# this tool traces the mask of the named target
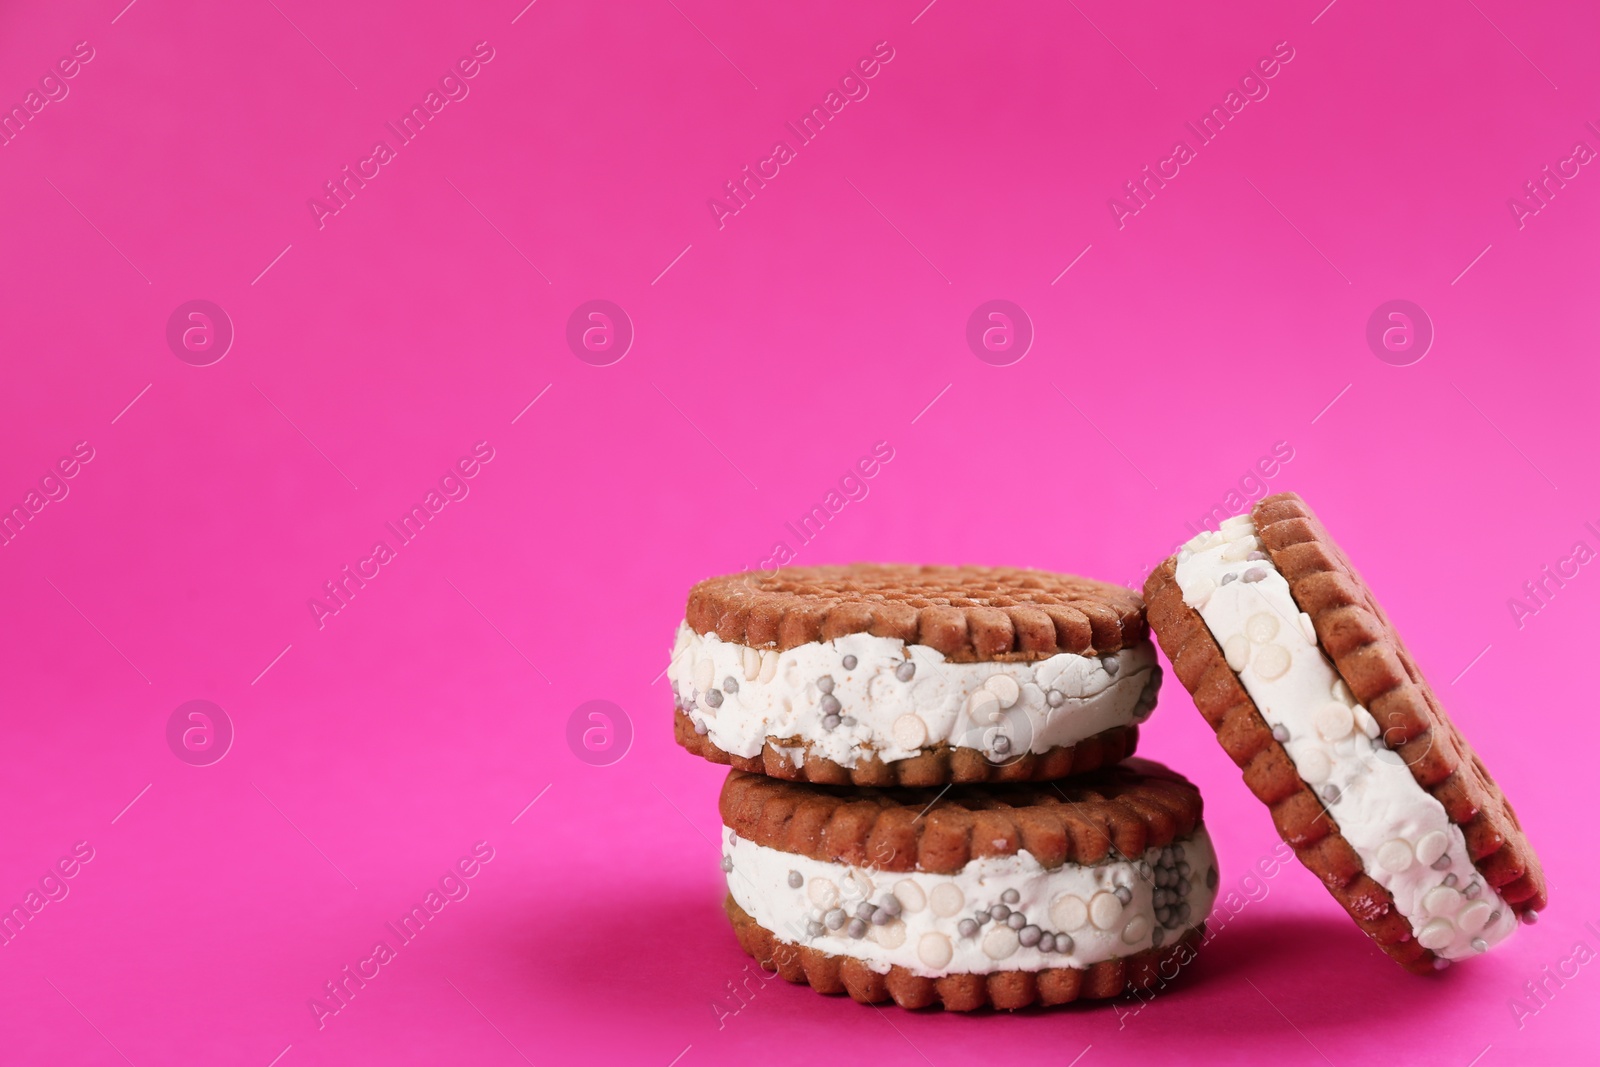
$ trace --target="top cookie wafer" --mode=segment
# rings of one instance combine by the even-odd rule
[[[953,662],[1042,658],[1060,653],[1103,654],[1146,639],[1143,601],[1127,588],[1077,577],[1027,569],[971,566],[966,567],[861,564],[791,568],[772,573],[756,571],[707,579],[693,587],[688,600],[687,623],[695,632],[755,648],[783,650],[859,632],[931,647]]]
[[[820,789],[732,771],[724,784],[718,805],[725,826],[756,844],[818,860],[887,871],[960,872],[970,861],[1027,852],[1048,869],[1067,863],[1093,865],[1118,857],[1138,857],[1148,848],[1161,848],[1192,834],[1202,819],[1202,801],[1198,789],[1184,777],[1153,761],[1133,759],[1058,783],[881,791],[870,788]]]
[[[1509,804],[1447,715],[1365,582],[1300,497],[1289,492],[1266,498],[1215,533],[1202,534],[1159,567],[1146,583],[1151,625],[1177,673],[1254,793],[1269,806],[1280,834],[1383,950],[1413,971],[1426,971],[1486,950],[1547,903],[1542,869]]]

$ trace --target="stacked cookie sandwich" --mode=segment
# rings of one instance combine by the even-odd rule
[[[1169,981],[1192,955],[1217,890],[1216,864],[1194,786],[1156,763],[1130,758],[1162,679],[1139,596],[1121,587],[1029,569],[856,565],[716,577],[693,587],[670,667],[677,741],[691,753],[732,767],[720,797],[728,913],[740,943],[762,966],[823,992],[911,1007],[1011,1008],[1107,997]]]

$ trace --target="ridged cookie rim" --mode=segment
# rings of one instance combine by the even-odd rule
[[[878,870],[956,874],[973,859],[1027,852],[1049,870],[1069,862],[1087,866],[1120,857],[1139,857],[1149,847],[1162,847],[1190,835],[1202,823],[1203,803],[1198,789],[1184,777],[1155,762],[1135,757],[1109,767],[1061,781],[883,789],[795,782],[731,769],[718,798],[723,825],[752,843],[812,859]]]
[[[1136,591],[1092,579],[1028,568],[855,563],[838,565],[784,568],[775,572],[750,571],[704,579],[690,589],[684,618],[694,632],[754,648],[781,651],[854,633],[866,633],[933,648],[951,662],[1040,660],[1056,654],[1103,655],[1144,642],[1148,635],[1143,602]],[[986,601],[967,604],[935,603],[950,597],[935,597],[922,606],[863,591],[812,596],[771,587],[775,583],[799,584],[846,579],[852,572],[887,579],[939,575],[959,584],[970,594],[957,599]],[[1044,588],[1073,586],[1050,603],[1025,602]],[[984,583],[1003,585],[1001,590],[984,590]],[[995,600],[1024,602],[993,604]]]
[[[1290,491],[1265,498],[1251,511],[1258,537],[1273,563],[1287,581],[1297,606],[1311,617],[1319,642],[1356,698],[1378,720],[1385,745],[1401,756],[1419,785],[1441,803],[1451,821],[1462,828],[1474,865],[1518,916],[1544,908],[1548,899],[1541,865],[1507,798],[1448,714],[1365,581],[1304,500]],[[1393,665],[1383,662],[1386,651],[1394,657]],[[1374,681],[1375,670],[1388,678]],[[1521,876],[1504,877],[1519,868]]]
[[[1029,752],[1006,764],[992,763],[980,750],[955,748],[946,742],[924,748],[920,756],[885,763],[871,754],[852,768],[810,752],[798,766],[769,738],[757,757],[742,757],[725,751],[707,736],[696,733],[692,719],[680,709],[674,709],[674,738],[681,748],[712,763],[788,781],[828,785],[849,785],[891,788],[1010,782],[1044,782],[1086,773],[1121,762],[1135,753],[1139,734],[1138,723],[1115,726],[1070,745],[1055,746],[1042,753]]]

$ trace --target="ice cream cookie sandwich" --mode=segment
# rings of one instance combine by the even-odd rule
[[[1300,496],[1282,492],[1190,541],[1151,575],[1145,586],[1150,623],[1184,685],[1251,789],[1269,808],[1279,833],[1378,946],[1408,969],[1423,973],[1484,952],[1511,934],[1519,921],[1532,922],[1547,900],[1543,871],[1508,801],[1447,715],[1368,587]]]
[[[684,749],[715,762],[788,780],[882,786],[1052,779],[1115,763],[1134,751],[1138,726],[1153,710],[1161,676],[1138,594],[1122,587],[1043,571],[1007,568],[855,564],[745,573],[709,579],[693,587],[667,672],[675,698],[675,736]]]
[[[763,967],[824,993],[846,993],[863,1004],[889,1001],[913,1009],[938,1004],[953,1010],[1051,1005],[1166,985],[1195,954],[1219,884],[1215,855],[1201,820],[1201,796],[1190,783],[1158,764],[1136,759],[1062,782],[887,789],[823,786],[731,771],[720,796],[727,909],[741,946]]]

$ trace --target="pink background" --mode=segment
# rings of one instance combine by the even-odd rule
[[[1592,1057],[1600,975],[1583,968],[1519,1026],[1511,998],[1595,937],[1597,861],[1574,798],[1598,738],[1589,687],[1558,665],[1590,663],[1600,568],[1589,564],[1519,629],[1506,602],[1600,521],[1594,456],[1596,235],[1600,176],[1586,165],[1521,229],[1506,201],[1581,141],[1600,149],[1593,5],[1477,2],[1229,4],[738,4],[706,0],[411,5],[74,0],[0,12],[0,103],[13,107],[81,40],[95,55],[0,153],[4,219],[0,503],[10,509],[80,440],[95,456],[0,554],[5,732],[0,900],[9,909],[79,840],[95,857],[0,953],[0,1061],[55,1064],[640,1063],[797,1062],[845,1049],[870,1062],[960,1064],[1004,1054],[1089,1066],[1178,1054],[1224,1062],[1568,1063]],[[1342,538],[1523,816],[1553,883],[1546,919],[1483,960],[1422,980],[1384,960],[1297,865],[1277,872],[1172,990],[1132,1019],[1104,1007],[1006,1017],[882,1012],[774,982],[732,1001],[746,964],[719,911],[715,798],[722,772],[674,748],[662,667],[691,582],[753,563],[878,440],[895,456],[796,560],[1004,561],[1136,581],[1279,440],[1294,450],[1270,488],[1301,490]],[[1276,843],[1270,823],[1174,683],[1141,747],[1201,784],[1229,889]],[[469,489],[320,630],[306,604],[480,440],[495,452]],[[869,88],[720,230],[706,203],[882,40],[894,51]],[[320,1030],[308,1003],[480,840],[495,850],[470,887]],[[307,203],[481,40],[494,50],[469,87],[320,230]],[[1120,231],[1106,203],[1283,40],[1295,58]],[[986,366],[965,345],[967,316],[994,297],[1025,308],[1038,336],[1021,363]],[[1391,367],[1366,347],[1367,316],[1392,297],[1422,305],[1438,335],[1421,363]],[[594,297],[623,306],[638,336],[620,363],[591,367],[566,347],[568,315]],[[188,366],[166,346],[168,315],[196,297],[225,308],[238,336],[220,363]],[[225,708],[237,737],[220,763],[187,766],[165,741],[172,710],[196,698]],[[591,767],[568,750],[567,717],[591,698],[625,708],[636,737],[620,762]]]

